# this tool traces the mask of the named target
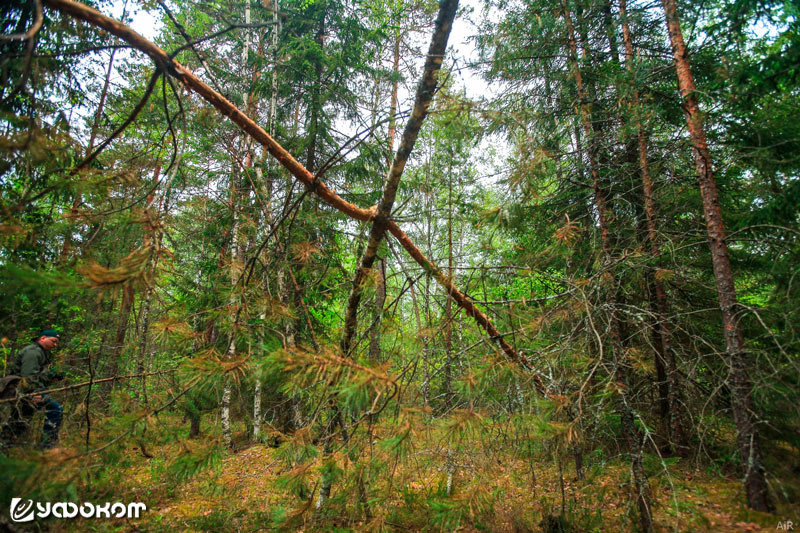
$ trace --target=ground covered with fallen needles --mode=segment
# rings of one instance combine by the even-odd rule
[[[263,530],[342,531],[626,531],[635,529],[635,511],[631,507],[631,484],[627,457],[599,447],[584,454],[584,479],[578,479],[572,458],[550,442],[528,454],[520,453],[521,443],[503,433],[467,432],[454,440],[435,419],[404,426],[376,426],[358,458],[340,449],[331,458],[342,473],[384,464],[381,475],[372,476],[369,483],[357,484],[343,474],[324,510],[315,509],[323,458],[311,454],[299,461],[298,447],[315,448],[310,435],[301,431],[291,437],[265,432],[264,443],[250,444],[243,426],[236,435],[237,448],[233,453],[223,450],[212,414],[205,417],[203,435],[189,440],[187,426],[176,413],[160,414],[143,433],[132,435],[101,452],[85,455],[86,443],[77,434],[67,438],[60,449],[43,452],[14,449],[7,452],[29,484],[47,484],[51,497],[79,501],[142,501],[148,508],[140,519],[94,519],[46,520],[40,525],[51,531],[244,531]],[[800,517],[797,481],[790,470],[798,463],[797,449],[774,449],[770,459],[775,474],[770,481],[780,500],[776,515],[758,513],[744,507],[741,479],[712,461],[647,455],[646,467],[658,531],[773,531]],[[99,447],[106,436],[99,430],[89,446]]]

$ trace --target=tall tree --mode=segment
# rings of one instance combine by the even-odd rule
[[[757,415],[752,396],[752,385],[748,376],[749,368],[742,332],[737,314],[739,310],[719,196],[707,141],[686,45],[684,41],[676,2],[672,0],[662,0],[666,17],[667,29],[672,47],[680,92],[683,99],[683,107],[691,140],[698,182],[701,193],[707,233],[723,326],[727,357],[730,367],[730,383],[732,395],[732,408],[736,424],[739,455],[745,471],[745,486],[748,506],[759,511],[772,512],[774,508],[770,499],[763,466]]]
[[[620,395],[623,426],[629,440],[632,473],[635,486],[635,496],[639,511],[640,526],[643,531],[653,531],[653,521],[649,491],[645,474],[642,455],[643,437],[636,426],[635,416],[630,396],[630,389],[633,384],[623,352],[623,337],[617,312],[617,297],[612,264],[613,260],[611,248],[609,224],[610,215],[606,193],[601,184],[597,152],[596,133],[592,126],[591,100],[585,89],[581,69],[578,64],[577,44],[572,17],[567,0],[563,0],[562,5],[564,18],[567,30],[568,50],[571,71],[575,81],[579,103],[580,117],[586,137],[589,141],[588,156],[601,235],[601,244],[603,259],[603,267],[607,269],[611,287],[608,298],[612,307],[609,317],[610,348],[620,390]],[[586,48],[584,47],[584,59],[586,56]]]
[[[656,364],[662,416],[667,420],[672,441],[678,453],[686,454],[688,450],[685,431],[681,422],[681,398],[677,364],[672,344],[672,333],[667,319],[669,308],[664,284],[657,272],[648,274],[648,283],[653,304],[653,311],[656,318],[655,331],[655,340]],[[639,172],[641,176],[643,201],[647,232],[647,242],[655,264],[658,268],[660,252],[653,182],[651,175],[647,143],[647,135],[643,121],[644,109],[641,103],[639,90],[635,83],[636,70],[635,53],[627,12],[627,0],[619,0],[619,12],[625,50],[625,66],[631,78],[631,105],[637,145]]]

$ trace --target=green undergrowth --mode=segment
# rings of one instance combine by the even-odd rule
[[[459,413],[445,421],[428,418],[402,428],[388,424],[373,428],[373,441],[356,453],[343,451],[324,458],[317,444],[301,434],[277,447],[248,443],[244,425],[235,429],[236,453],[224,450],[211,414],[204,415],[204,433],[197,439],[188,439],[188,424],[176,413],[164,413],[115,445],[89,456],[76,458],[86,448],[79,435],[70,435],[63,449],[48,453],[14,450],[2,459],[4,470],[17,473],[2,480],[4,493],[22,490],[25,497],[41,500],[144,502],[149,508],[139,520],[44,520],[50,531],[252,531],[256,530],[365,531],[423,530],[436,531],[635,531],[636,513],[630,503],[631,482],[626,458],[601,447],[584,452],[585,478],[577,478],[571,456],[549,448],[546,441],[487,439],[486,424]],[[779,521],[799,516],[797,481],[791,470],[798,456],[790,447],[775,450],[770,457],[773,467],[772,485],[780,505],[776,516],[748,511],[742,504],[741,481],[732,473],[700,461],[646,455],[645,465],[654,502],[655,525],[659,531],[774,531]],[[322,471],[334,480],[331,498],[323,511],[314,509]],[[99,445],[107,435],[98,429],[90,444]],[[451,438],[454,424],[460,427],[458,439]]]

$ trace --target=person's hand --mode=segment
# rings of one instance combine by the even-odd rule
[[[36,395],[31,398],[31,399],[33,403],[37,405],[41,403],[43,400],[43,396],[41,395]]]

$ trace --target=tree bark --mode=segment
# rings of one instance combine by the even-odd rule
[[[610,326],[611,346],[621,404],[622,425],[627,437],[630,449],[631,465],[641,530],[650,533],[653,529],[650,497],[642,459],[642,436],[636,427],[633,407],[630,402],[629,393],[631,382],[630,373],[624,360],[620,323],[616,313],[617,300],[615,283],[612,272],[612,286],[609,298],[612,309],[609,316]],[[601,229],[601,245],[604,259],[603,263],[605,268],[610,268],[612,258],[612,254],[608,224],[609,210],[605,193],[601,187],[596,152],[596,145],[591,124],[591,109],[583,83],[582,73],[578,64],[577,42],[568,4],[568,0],[562,0],[563,11],[568,34],[569,62],[573,77],[576,83],[584,132],[589,143],[589,154],[590,172],[593,180],[599,224]]]
[[[386,260],[379,257],[378,264],[376,284],[373,322],[370,334],[369,357],[372,361],[380,362],[381,357],[381,348],[380,344],[382,327],[383,309],[386,298]]]
[[[677,73],[678,84],[682,97],[702,200],[711,257],[721,312],[730,376],[733,412],[736,426],[739,455],[745,470],[745,488],[748,506],[762,512],[775,512],[770,499],[761,457],[760,439],[752,394],[752,387],[749,377],[743,337],[736,315],[738,304],[717,187],[697,96],[693,77],[675,0],[662,0]]]
[[[458,0],[442,0],[438,13],[421,80],[418,86],[412,113],[402,135],[401,142],[388,174],[381,201],[378,206],[376,215],[371,227],[366,249],[355,274],[345,314],[344,330],[340,344],[343,355],[348,356],[351,349],[351,343],[357,327],[357,312],[362,294],[362,286],[375,260],[379,245],[386,231],[400,180],[409,156],[415,144],[422,124],[426,116],[435,91],[437,75],[441,67],[448,39],[458,4]]]
[[[101,28],[129,43],[133,47],[147,54],[163,70],[179,80],[188,88],[196,92],[206,101],[230,119],[268,150],[271,155],[297,179],[332,207],[357,220],[367,221],[376,218],[375,210],[360,208],[342,198],[320,180],[315,180],[313,175],[267,133],[228,100],[195,76],[192,72],[170,57],[162,50],[124,24],[103,15],[89,7],[71,0],[43,0],[47,6]],[[441,272],[414,244],[394,221],[389,220],[386,227],[416,262],[432,273],[433,277],[445,290],[487,334],[511,360],[527,367],[527,363],[512,346],[507,343],[486,315],[477,308],[470,299],[455,287]],[[540,376],[534,374],[534,380],[538,390],[543,394],[547,394]]]
[[[660,396],[659,400],[662,416],[667,422],[674,452],[684,455],[688,452],[687,439],[681,420],[681,400],[680,385],[675,354],[672,348],[671,333],[667,318],[669,308],[664,284],[654,275],[650,273],[649,280],[651,301],[656,319],[654,334],[657,374]],[[632,93],[632,100],[634,123],[637,133],[637,143],[639,166],[643,189],[643,200],[647,231],[647,240],[655,265],[659,263],[660,253],[653,185],[650,173],[647,144],[647,137],[642,119],[642,108],[638,89],[634,85]],[[626,68],[633,78],[635,71],[633,42],[627,18],[626,0],[620,0],[619,11],[622,25]]]
[[[231,231],[230,261],[229,272],[231,286],[230,305],[232,312],[232,318],[231,330],[226,355],[230,360],[236,356],[236,342],[238,327],[238,309],[239,299],[236,294],[238,280],[241,272],[239,267],[241,253],[239,199],[240,195],[237,163],[235,160],[232,164],[230,191],[230,202],[233,215],[233,223]],[[224,444],[229,450],[233,449],[232,433],[230,417],[230,405],[232,386],[231,380],[226,378],[221,403],[221,425]],[[252,161],[248,154],[245,167],[251,165]]]

